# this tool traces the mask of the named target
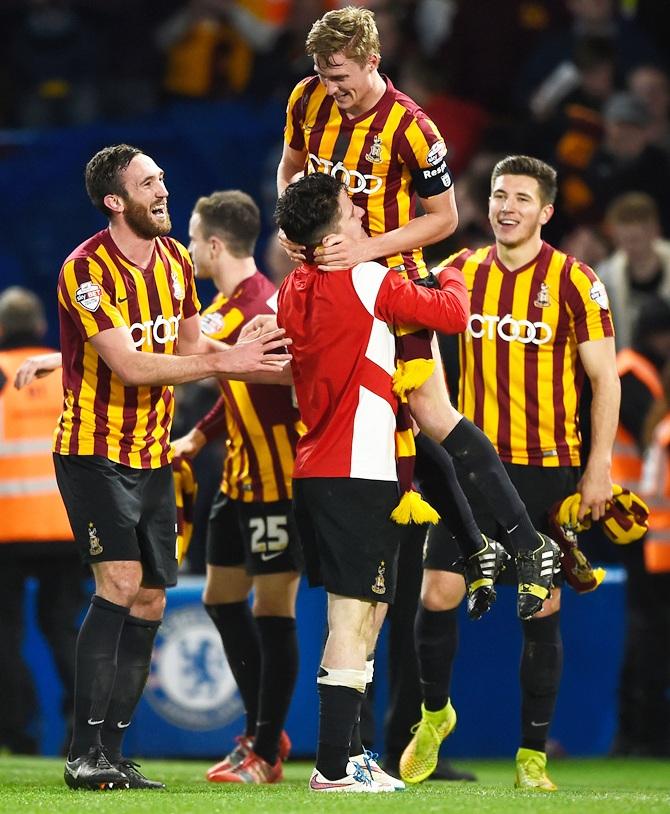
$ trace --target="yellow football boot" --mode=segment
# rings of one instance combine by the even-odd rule
[[[548,792],[556,791],[557,787],[546,773],[547,757],[544,752],[523,748],[519,748],[516,755],[516,773],[515,788],[530,789]]]
[[[455,728],[457,719],[456,712],[449,700],[443,709],[436,711],[428,711],[422,703],[421,710],[422,716],[420,721],[411,728],[413,737],[401,756],[399,763],[400,775],[403,781],[409,784],[421,783],[431,775],[437,766],[439,749],[442,742]]]

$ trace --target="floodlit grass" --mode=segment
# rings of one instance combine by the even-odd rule
[[[312,765],[290,761],[285,768],[286,782],[275,786],[252,787],[209,783],[203,778],[208,763],[192,761],[144,761],[141,768],[148,776],[166,781],[169,790],[162,792],[72,792],[62,783],[62,760],[41,758],[0,757],[0,812],[47,812],[51,814],[81,814],[87,812],[107,814],[218,814],[305,814],[327,812],[378,814],[503,814],[507,812],[534,814],[572,812],[579,814],[600,813],[651,814],[670,811],[670,762],[645,760],[555,760],[551,766],[551,775],[560,788],[553,794],[515,791],[512,786],[514,765],[509,761],[462,761],[479,776],[479,783],[427,782],[401,793],[376,795],[318,794],[308,792],[306,785]]]

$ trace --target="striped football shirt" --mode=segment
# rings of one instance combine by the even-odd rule
[[[103,330],[126,326],[130,330],[136,349],[144,353],[175,354],[180,321],[198,313],[199,305],[193,279],[193,267],[186,248],[170,237],[155,238],[152,258],[146,268],[140,268],[124,256],[113,241],[109,230],[105,229],[81,244],[64,262],[58,280],[58,303],[63,371],[64,405],[54,436],[54,451],[62,455],[99,455],[133,468],[155,468],[168,464],[172,458],[169,437],[174,410],[173,388],[168,386],[125,386],[99,355],[89,340]]]
[[[348,189],[354,204],[364,209],[363,226],[372,237],[403,226],[415,215],[416,197],[430,198],[451,187],[452,181],[446,162],[446,146],[437,128],[416,103],[396,89],[386,76],[386,92],[372,109],[354,118],[343,116],[332,97],[328,96],[319,76],[303,79],[294,89],[288,103],[284,141],[293,149],[306,154],[306,172],[326,172],[339,178]],[[421,247],[411,251],[379,259],[380,263],[406,273],[411,278],[426,275]]]
[[[580,440],[578,418],[579,399],[585,374],[576,349],[580,343],[613,336],[613,327],[605,288],[591,268],[544,242],[536,259],[514,272],[504,267],[493,246],[459,252],[442,263],[462,270],[471,299],[471,313],[467,331],[460,337],[460,370],[459,407],[462,413],[480,427],[495,445],[502,460],[512,463],[542,466],[576,466],[580,464]]]
[[[291,387],[281,385],[249,384],[238,381],[220,380],[221,397],[210,413],[197,425],[209,440],[225,431],[227,449],[224,464],[221,490],[232,499],[248,502],[270,502],[289,499],[292,494],[292,473],[298,434],[299,413],[293,404]],[[258,270],[254,275],[242,281],[229,299],[220,294],[201,315],[201,329],[210,338],[234,343],[242,327],[255,315],[273,313],[276,309],[276,287]]]

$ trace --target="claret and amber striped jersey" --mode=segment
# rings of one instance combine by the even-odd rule
[[[210,412],[197,426],[209,440],[225,432],[227,448],[221,490],[232,499],[248,502],[270,502],[289,499],[292,494],[292,470],[298,436],[299,414],[293,403],[290,386],[252,384],[236,381],[220,380],[222,395]],[[219,294],[201,316],[201,329],[208,337],[228,342],[235,342],[243,325],[256,315],[273,313],[276,309],[276,287],[258,270],[254,275],[242,281],[229,299]]]
[[[462,251],[444,261],[440,266],[451,265],[462,270],[471,299],[471,312],[467,330],[460,338],[459,408],[463,414],[477,424],[494,443],[502,460],[513,463],[543,466],[576,466],[580,464],[580,441],[578,419],[578,403],[585,375],[577,350],[578,343],[613,336],[613,327],[605,288],[591,268],[543,242],[539,255],[526,266],[514,271],[505,268],[493,247]]]
[[[428,198],[442,193],[453,184],[446,162],[446,146],[437,128],[417,104],[394,88],[386,76],[387,91],[371,110],[354,118],[343,116],[332,97],[328,96],[318,76],[303,79],[293,90],[288,103],[285,133],[285,141],[292,149],[306,153],[306,172],[322,171],[335,176],[345,183],[355,204],[364,210],[363,225],[369,235],[383,234],[405,224],[415,215],[416,197]],[[379,259],[381,263],[407,273],[412,278],[426,275],[421,247],[409,252]]]
[[[58,283],[58,301],[63,372],[64,406],[54,437],[54,451],[63,455],[99,455],[133,468],[155,468],[168,464],[172,458],[169,437],[174,409],[173,387],[164,386],[125,386],[99,355],[89,340],[103,330],[126,326],[130,330],[136,349],[143,353],[175,354],[180,321],[196,315],[200,307],[194,285],[192,264],[186,248],[170,237],[155,238],[153,256],[146,269],[139,268],[124,256],[113,241],[109,230],[105,229],[81,244],[66,260],[61,270]]]

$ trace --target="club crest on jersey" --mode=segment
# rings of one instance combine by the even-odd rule
[[[220,335],[224,328],[225,320],[224,316],[218,312],[214,312],[209,314],[203,314],[200,321],[202,334],[210,336]]]
[[[592,286],[590,292],[590,297],[595,303],[599,305],[601,309],[606,310],[609,308],[609,302],[605,287],[601,281],[597,281]]]
[[[545,308],[550,306],[549,289],[546,283],[542,281],[540,288],[534,301],[534,307]]]
[[[175,269],[171,271],[172,286],[174,295],[176,299],[182,301],[185,297],[185,292],[182,284],[178,274]]]
[[[90,312],[95,312],[100,306],[102,294],[102,289],[100,285],[91,281],[88,281],[81,284],[77,289],[75,293],[75,298],[77,303]]]
[[[447,149],[444,141],[441,140],[432,145],[427,155],[427,162],[432,166],[437,166],[443,161],[447,153]]]
[[[381,595],[386,592],[385,577],[385,562],[381,561],[378,567],[377,575],[374,582],[371,587],[371,590],[376,594]]]
[[[89,521],[88,525],[89,545],[89,554],[92,556],[97,556],[103,553],[103,548],[99,540],[97,529],[93,523]]]
[[[381,152],[382,146],[381,137],[378,135],[374,135],[373,143],[365,157],[366,160],[372,163],[382,163],[382,156]]]

